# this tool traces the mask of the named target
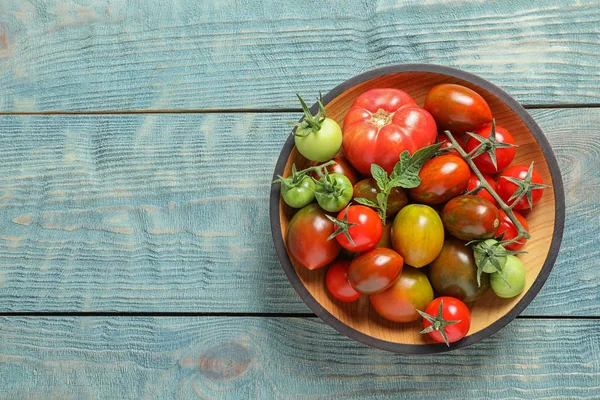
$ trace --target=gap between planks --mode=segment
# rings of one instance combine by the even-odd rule
[[[141,114],[206,114],[229,113],[299,113],[304,112],[299,108],[256,109],[250,108],[238,108],[234,109],[211,109],[189,110],[109,110],[87,111],[49,111],[27,112],[4,112],[0,111],[0,116],[37,115],[118,115]],[[537,109],[578,108],[600,108],[600,103],[565,103],[561,104],[530,104],[522,105],[526,109]]]

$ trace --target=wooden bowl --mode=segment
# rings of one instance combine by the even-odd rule
[[[282,266],[291,283],[299,295],[316,315],[344,335],[370,346],[398,353],[427,353],[442,352],[467,346],[495,333],[522,312],[540,290],[547,278],[557,257],[563,232],[564,218],[564,197],[562,180],[556,159],[546,138],[539,127],[523,107],[508,94],[484,79],[462,71],[446,67],[426,64],[410,64],[386,67],[363,73],[341,84],[325,95],[323,99],[328,116],[337,121],[342,126],[345,115],[357,96],[369,89],[388,87],[398,88],[408,92],[421,107],[429,90],[435,85],[442,83],[455,83],[469,87],[484,97],[490,106],[497,124],[509,130],[519,146],[514,163],[535,164],[545,183],[552,186],[546,190],[540,202],[528,213],[527,218],[532,237],[524,248],[529,252],[520,256],[527,269],[527,286],[520,296],[510,299],[500,299],[490,290],[472,305],[472,325],[467,337],[449,346],[433,343],[427,335],[421,335],[422,323],[421,319],[411,323],[393,323],[382,318],[372,308],[366,295],[354,303],[340,303],[329,295],[324,282],[327,268],[310,271],[288,256],[285,240],[289,221],[295,211],[289,207],[280,199],[280,185],[273,185],[270,197],[270,212],[273,240]],[[309,165],[307,160],[298,153],[294,145],[294,139],[291,134],[282,150],[273,175],[289,176],[293,162],[300,169]],[[313,114],[317,109],[317,103],[312,106]]]

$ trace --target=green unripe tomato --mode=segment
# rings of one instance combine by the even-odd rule
[[[306,158],[312,161],[321,162],[326,162],[333,158],[340,150],[342,143],[342,131],[338,124],[333,120],[329,118],[325,118],[322,122],[319,130],[315,130],[309,126],[303,127],[299,127],[296,132],[295,140],[295,144],[299,152]]]
[[[353,192],[353,187],[351,182],[345,175],[334,173],[322,178],[316,183],[315,196],[320,207],[324,210],[330,212],[337,212],[345,208],[352,198]]]
[[[520,259],[513,255],[508,255],[505,265],[502,269],[502,273],[508,282],[508,284],[497,271],[490,275],[490,284],[492,289],[497,296],[503,298],[511,298],[517,296],[524,290],[526,282],[526,272],[524,264]]]
[[[282,184],[281,191],[282,196],[285,203],[294,208],[301,208],[309,204],[314,200],[315,182],[308,176],[304,176],[301,181],[293,186],[287,186]]]
[[[495,248],[494,253],[498,261],[501,268],[505,265],[507,259],[506,250],[502,245],[492,246],[498,242],[494,239],[488,239],[484,241],[479,243],[473,247],[474,254],[476,263],[478,267],[487,273],[492,273],[497,272],[496,268],[489,259],[484,258],[485,252],[491,248]]]

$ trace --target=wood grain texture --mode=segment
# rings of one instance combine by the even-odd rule
[[[268,201],[272,171],[289,129],[285,122],[299,119],[299,114],[168,114],[163,115],[77,116],[0,116],[0,312],[54,311],[213,312],[309,312],[284,276],[275,253],[269,228]],[[535,110],[531,113],[548,136],[562,167],[567,201],[567,217],[561,253],[546,285],[524,314],[531,315],[600,315],[600,292],[597,279],[600,254],[598,247],[600,180],[598,133],[596,127],[600,125],[600,109],[572,109],[568,110]]]
[[[25,318],[0,318],[0,396],[4,399],[193,399],[255,399],[341,398],[352,399],[379,398],[436,398],[453,399],[476,398],[500,399],[515,398],[596,398],[600,389],[600,321],[534,320],[518,319],[497,334],[473,346],[444,355],[428,356],[400,356],[370,348],[345,338],[317,319],[261,318]]]
[[[84,0],[76,2],[61,0],[3,0],[0,10],[0,111],[129,110],[255,108],[298,107],[294,92],[312,98],[319,90],[325,92],[354,75],[381,66],[403,63],[437,63],[466,70],[494,82],[523,103],[600,103],[600,74],[596,66],[600,63],[600,8],[597,1],[518,1],[487,2],[402,0],[326,2],[267,1],[167,2]]]

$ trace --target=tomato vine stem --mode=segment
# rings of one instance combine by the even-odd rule
[[[456,150],[460,155],[468,164],[474,173],[476,174],[480,181],[480,187],[487,190],[490,194],[497,202],[501,209],[506,213],[517,229],[518,235],[514,238],[504,243],[510,243],[515,242],[521,239],[530,239],[531,236],[516,217],[512,210],[500,197],[487,181],[472,160],[471,155],[473,151],[467,154],[458,143],[450,131],[447,130],[446,133],[452,144],[450,147]]]

